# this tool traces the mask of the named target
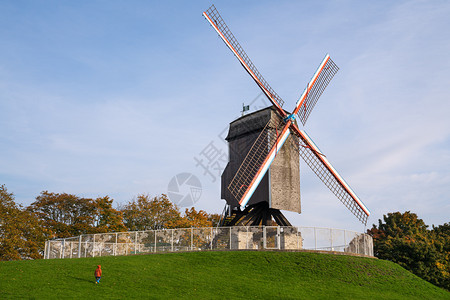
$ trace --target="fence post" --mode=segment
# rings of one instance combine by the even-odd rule
[[[356,253],[359,254],[359,240],[358,242],[359,236],[359,234],[356,235],[356,236],[358,239],[357,238],[356,241]]]
[[[277,249],[280,250],[281,248],[281,227],[279,226],[277,226],[277,242],[278,246]]]
[[[232,227],[228,227],[229,229],[230,234],[229,235],[229,245],[231,251],[232,248]]]
[[[364,248],[364,255],[366,255],[366,235],[364,232],[363,236]]]
[[[96,235],[94,233],[93,238],[93,246],[92,253],[92,257],[95,257],[95,239]]]
[[[113,255],[116,256],[117,248],[118,233],[116,231],[115,236],[115,242],[113,251]]]
[[[347,247],[346,236],[346,230],[344,230],[344,244],[345,246],[344,247]],[[345,248],[344,249],[345,252]]]
[[[154,252],[156,252],[156,248],[157,238],[156,234],[157,236],[156,232],[157,234],[157,230],[153,230],[154,232],[154,238],[155,236],[154,241]]]
[[[138,231],[136,231],[135,234],[135,249],[134,250],[136,251],[134,251],[136,255],[137,251],[136,253],[137,249],[137,235]]]
[[[267,227],[263,226],[263,248],[265,249],[267,248],[266,237],[266,228]]]
[[[193,227],[191,227],[191,249],[190,249],[192,252],[193,248]]]
[[[317,242],[316,231],[316,227],[314,227],[314,236],[315,246],[315,250],[317,250]]]
[[[60,258],[64,258],[64,247],[65,239],[63,239],[61,243],[60,252]]]
[[[210,250],[214,249],[213,248],[213,227],[211,227],[210,234]]]
[[[81,245],[82,241],[82,237],[81,233],[79,237],[78,250],[78,258],[81,258]]]
[[[246,226],[246,250],[250,249],[249,248],[249,228],[250,227]]]
[[[330,228],[330,240],[331,246],[330,250],[333,251],[334,250],[333,247],[333,237],[332,228]]]

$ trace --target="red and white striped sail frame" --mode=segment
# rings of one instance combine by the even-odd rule
[[[270,150],[264,161],[242,197],[239,201],[241,208],[244,209],[253,194],[264,176],[266,174],[276,155],[284,144],[290,133],[289,127],[291,122],[292,121],[288,121],[285,125],[281,133],[278,137],[277,140]]]
[[[258,85],[276,108],[280,114],[285,118],[286,114],[279,103],[275,100],[273,95],[269,90],[261,81],[251,69],[244,59],[233,46],[229,40],[228,40],[215,23],[209,16],[207,12],[203,12],[203,15],[219,35],[225,43],[238,59],[242,65],[251,76]]]
[[[340,184],[358,205],[364,212],[368,216],[370,215],[370,211],[368,209],[346,182],[335,169],[328,160],[321,152],[320,150],[305,131],[299,130],[298,132],[303,140],[307,142],[307,144],[316,155],[325,167],[327,168]]]
[[[326,64],[330,59],[330,55],[326,53],[326,55],[322,62],[319,66],[315,73],[308,84],[303,93],[298,100],[294,109],[293,114],[297,114],[306,99],[308,94],[314,85],[321,72],[322,72]]]

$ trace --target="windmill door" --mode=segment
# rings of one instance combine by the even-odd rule
[[[266,226],[264,227],[263,228],[263,244],[265,249],[280,249],[280,227],[276,226]]]

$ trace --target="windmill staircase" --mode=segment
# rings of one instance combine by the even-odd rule
[[[292,226],[290,223],[281,212],[280,210],[276,209],[270,208],[268,202],[260,202],[253,205],[248,206],[242,211],[238,208],[225,210],[223,218],[219,226],[227,227],[228,226]]]

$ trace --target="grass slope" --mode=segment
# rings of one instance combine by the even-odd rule
[[[230,299],[399,299],[450,299],[450,293],[427,282],[391,262],[367,258],[302,252],[263,252],[232,251],[228,252],[204,252],[159,254],[122,257],[107,257],[55,260],[0,262],[0,299],[46,299],[63,298],[86,299]],[[93,274],[97,264],[102,264],[103,275],[100,285],[94,284]]]

